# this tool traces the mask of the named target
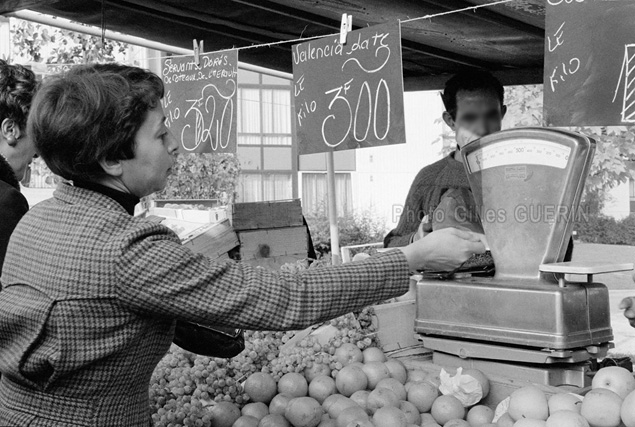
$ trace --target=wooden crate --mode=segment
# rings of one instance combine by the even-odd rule
[[[222,259],[227,258],[227,252],[240,244],[236,234],[230,225],[228,219],[215,224],[207,224],[196,230],[196,232],[181,241],[184,246],[189,248],[194,252],[203,254],[213,259]]]
[[[548,398],[553,394],[574,392],[572,393],[583,394],[585,389],[570,387],[556,387],[516,380],[500,376],[490,374],[486,374],[490,383],[490,393],[480,402],[493,410],[502,401],[510,395],[515,390],[531,384],[542,390]],[[444,367],[434,364],[427,358],[410,357],[398,358],[403,362],[408,370],[422,370],[434,376],[438,377],[442,369],[452,375],[456,375],[456,368]]]
[[[299,199],[292,200],[248,203],[236,203],[230,206],[229,211],[229,216],[232,226],[236,231],[288,227],[303,226],[303,220],[301,204]]]
[[[284,257],[293,257],[293,259],[301,259],[307,257],[308,249],[308,236],[305,225],[296,227],[291,227],[242,231],[238,231],[238,235],[241,247],[240,252],[242,261]]]
[[[404,350],[416,349],[416,353],[430,353],[430,350],[424,349],[421,344],[415,337],[414,328],[414,324],[416,313],[416,302],[413,298],[412,300],[377,305],[373,306],[375,317],[373,320],[377,329],[377,337],[383,350],[390,355],[396,352],[403,354]]]

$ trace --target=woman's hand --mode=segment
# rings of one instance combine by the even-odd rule
[[[480,254],[485,252],[487,244],[484,235],[454,228],[445,228],[434,232],[427,235],[421,239],[405,247],[400,248],[407,257],[411,271],[421,270],[438,271],[450,271],[458,267],[474,254]]]

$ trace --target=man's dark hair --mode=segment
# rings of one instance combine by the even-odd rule
[[[126,160],[134,157],[135,135],[143,123],[149,110],[157,106],[164,93],[163,83],[158,76],[141,68],[115,64],[95,64],[75,67],[63,74],[46,79],[34,99],[28,121],[28,131],[32,136],[38,153],[54,173],[68,180],[90,180],[104,174],[99,162],[103,160]]]
[[[36,77],[32,71],[20,65],[11,65],[0,58],[0,123],[5,119],[12,119],[21,130],[25,130],[29,109],[31,105],[32,99],[37,89],[38,85]]]
[[[473,92],[476,91],[490,91],[497,96],[502,107],[504,103],[504,89],[499,80],[490,73],[486,71],[478,69],[471,69],[459,72],[452,77],[446,82],[444,91],[441,95],[446,111],[451,115],[453,119],[456,119],[457,103],[457,94],[461,91]]]

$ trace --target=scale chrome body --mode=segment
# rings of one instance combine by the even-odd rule
[[[602,284],[593,282],[594,274],[633,269],[632,264],[612,265],[581,265],[577,263],[563,263],[585,182],[595,150],[595,141],[579,134],[560,130],[527,128],[502,131],[469,143],[461,150],[470,184],[496,268],[494,277],[455,277],[451,280],[420,280],[417,285],[417,313],[415,331],[425,347],[434,350],[433,361],[441,365],[475,367],[487,372],[549,385],[569,384],[582,387],[589,383],[586,374],[589,359],[604,358],[612,344],[608,289]],[[565,274],[586,275],[586,280],[578,282],[566,280]]]

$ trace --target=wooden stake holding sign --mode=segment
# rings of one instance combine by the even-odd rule
[[[296,124],[300,154],[326,152],[330,227],[331,231],[331,250],[333,264],[339,264],[340,260],[333,162],[333,151],[405,143],[400,26],[398,22],[370,27],[350,32],[351,26],[350,15],[343,14],[340,36],[333,36],[292,46]]]

